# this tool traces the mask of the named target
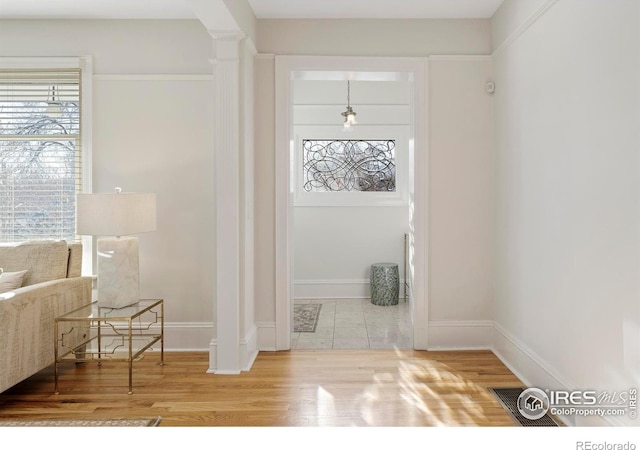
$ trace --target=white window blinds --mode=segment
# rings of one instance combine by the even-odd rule
[[[80,69],[32,70],[0,69],[0,242],[11,242],[33,239],[57,239],[76,240],[75,225],[76,195],[81,189],[81,147],[80,98],[81,94]]]

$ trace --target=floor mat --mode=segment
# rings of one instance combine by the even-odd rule
[[[159,426],[162,417],[155,417],[153,418],[108,419],[49,419],[33,420],[27,419],[19,420],[15,419],[7,420],[0,420],[0,427],[104,427],[154,427]]]
[[[294,304],[294,332],[315,332],[321,307],[321,304]]]

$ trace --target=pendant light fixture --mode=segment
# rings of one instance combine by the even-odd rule
[[[62,107],[59,101],[59,98],[56,98],[56,86],[53,84],[51,92],[51,98],[45,111],[45,115],[46,115],[52,119],[59,119],[62,114]]]
[[[352,125],[358,124],[355,118],[356,114],[350,105],[350,82],[348,79],[347,84],[347,104],[346,111],[340,114],[345,117],[344,124],[344,128],[348,128]]]

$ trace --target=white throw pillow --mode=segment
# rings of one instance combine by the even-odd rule
[[[22,270],[24,271],[10,272],[0,272],[0,293],[4,293],[21,287],[23,283],[23,279],[28,270]]]

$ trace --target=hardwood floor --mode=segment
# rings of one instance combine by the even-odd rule
[[[251,371],[236,375],[207,375],[208,354],[204,352],[190,353],[165,353],[165,366],[158,365],[159,353],[150,352],[140,361],[134,362],[133,395],[127,395],[127,365],[120,362],[106,362],[100,367],[94,362],[76,366],[73,362],[61,364],[59,380],[60,394],[54,395],[53,368],[48,368],[8,390],[0,394],[0,420],[19,418],[103,418],[162,417],[161,427],[264,426],[356,426],[360,427],[435,426],[514,426],[513,421],[486,388],[523,385],[490,351],[433,352],[407,350],[330,350],[298,351],[288,352],[261,352]]]

